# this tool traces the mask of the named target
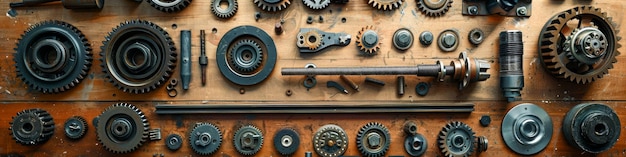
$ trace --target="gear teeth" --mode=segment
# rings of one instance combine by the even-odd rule
[[[171,6],[162,6],[154,2],[155,1],[162,1],[160,0],[146,0],[151,6],[163,12],[170,13],[174,12],[178,12],[189,6],[192,0],[182,0],[177,4],[171,4]],[[169,3],[167,2],[159,2],[162,3]],[[173,2],[168,2],[171,3]]]
[[[36,109],[28,109],[18,112],[16,116],[12,117],[9,128],[10,134],[15,141],[23,145],[36,145],[41,144],[49,140],[52,136],[55,128],[53,119],[50,114],[46,111],[42,109],[34,108]],[[35,131],[26,133],[26,132],[15,134],[13,128],[23,127],[19,123],[22,122],[22,116],[26,116],[30,120],[34,120],[36,117],[36,121],[31,122],[34,123],[40,123],[41,127],[41,130],[34,132]],[[20,132],[21,128],[17,129],[16,128],[16,132]],[[28,136],[26,137],[19,137],[21,136]],[[19,126],[13,126],[17,124]],[[38,137],[32,137],[36,135]]]
[[[402,5],[403,1],[404,0],[369,0],[368,3],[369,4],[373,7],[379,10],[388,11],[393,10],[400,7]]]
[[[114,153],[128,153],[133,151],[139,148],[145,142],[149,135],[149,124],[144,114],[135,106],[131,104],[125,103],[117,103],[104,110],[98,117],[99,123],[95,124],[96,128],[97,138],[101,145],[107,150]],[[140,140],[138,142],[135,146],[128,148],[123,148],[123,150],[116,148],[118,147],[112,147],[108,144],[112,144],[116,145],[118,143],[112,142],[114,143],[109,143],[111,139],[106,135],[105,135],[108,129],[104,123],[100,124],[99,122],[108,121],[108,119],[102,119],[105,118],[112,118],[113,116],[108,112],[112,112],[115,114],[127,114],[123,111],[119,111],[125,109],[133,111],[142,123],[143,124],[135,124],[135,127],[143,127]],[[105,114],[111,117],[103,117]],[[133,115],[129,116],[133,118]]]
[[[237,0],[232,0],[233,9],[231,10],[224,10],[228,12],[219,12],[219,11],[215,9],[220,7],[220,0],[212,0],[211,5],[211,11],[218,17],[224,19],[230,18],[231,17],[235,15],[238,10],[238,4]]]
[[[364,126],[360,129],[357,135],[357,147],[360,152],[365,156],[370,157],[383,157],[389,148],[390,141],[390,137],[389,130],[383,125],[377,122],[370,122]],[[369,150],[364,144],[365,137],[369,131],[380,133],[381,138],[385,138],[384,143],[381,144],[384,148],[380,150]]]
[[[274,4],[266,2],[264,1],[266,0],[254,0],[254,3],[258,5],[256,6],[260,8],[263,10],[271,12],[275,12],[280,11],[287,8],[291,3],[291,0],[280,0],[280,2]]]
[[[458,121],[454,121],[445,125],[440,132],[437,139],[438,146],[444,156],[449,157],[465,156],[465,157],[469,156],[473,153],[474,149],[474,145],[475,134],[471,128],[466,124]],[[467,133],[470,137],[465,138],[469,140],[465,141],[466,142],[470,142],[469,146],[470,148],[465,152],[451,152],[447,143],[447,137],[452,134],[454,134],[459,131],[463,131]]]
[[[303,3],[308,7],[311,9],[318,10],[324,9],[324,8],[328,7],[331,2],[331,0],[303,0]]]
[[[378,35],[378,33],[372,25],[368,25],[368,26],[363,27],[357,34],[355,42],[357,43],[357,47],[358,47],[360,51],[365,52],[366,55],[373,55],[377,53],[377,52],[380,48],[381,41],[379,38],[375,45],[369,48],[362,42],[363,37],[364,33],[371,30],[372,31],[376,32],[377,37],[380,38]]]

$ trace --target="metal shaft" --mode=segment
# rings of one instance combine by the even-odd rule
[[[500,86],[502,90],[504,95],[509,102],[521,100],[521,91],[524,86],[523,63],[523,49],[522,32],[518,30],[512,30],[508,31],[504,31],[500,33],[499,53],[500,75]]]
[[[206,39],[205,30],[201,30],[200,33],[201,51],[201,53],[199,59],[199,63],[201,67],[201,80],[203,87],[206,83],[206,68],[208,64],[208,58],[206,55],[206,50],[205,43]]]
[[[283,76],[284,75],[406,75],[429,76],[437,76],[439,71],[440,67],[439,65],[420,65],[416,66],[389,67],[350,67],[344,68],[340,67],[320,68],[283,68],[281,72]],[[453,66],[444,66],[446,70],[446,75],[453,75],[455,70]]]
[[[180,75],[181,73],[181,82],[184,90],[190,89],[189,88],[189,84],[191,80],[191,31],[189,30],[182,30],[180,35],[181,41],[181,70]]]

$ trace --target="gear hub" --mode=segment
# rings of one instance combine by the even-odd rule
[[[145,142],[148,137],[149,131],[149,123],[141,110],[131,104],[125,103],[118,103],[111,106],[104,111],[97,117],[96,130],[97,138],[106,150],[116,153],[127,153],[135,150]]]
[[[78,139],[82,138],[85,134],[87,130],[88,126],[86,121],[83,117],[77,116],[75,116],[68,119],[67,120],[64,125],[64,131],[66,136],[71,139]]]
[[[474,146],[475,134],[470,127],[466,124],[461,122],[456,121],[446,124],[446,125],[439,134],[438,139],[438,144],[441,151],[446,157],[469,156],[473,153]]]
[[[357,135],[357,147],[361,153],[365,156],[372,157],[380,157],[384,156],[389,147],[391,138],[390,139],[390,134],[388,129],[383,125],[379,123],[374,122],[370,122],[360,129]]]
[[[259,44],[254,41],[250,40],[242,40],[235,44],[232,49],[230,54],[229,52],[230,57],[230,61],[233,66],[239,71],[243,73],[249,73],[254,71],[260,66],[263,59],[263,52],[260,47]]]
[[[374,30],[374,27],[370,25],[370,26],[363,27],[358,33],[356,37],[356,42],[359,49],[367,55],[374,55],[380,49],[380,45],[378,33]]]
[[[275,135],[273,140],[274,142],[274,146],[278,152],[282,155],[291,155],[295,153],[299,147],[300,141],[300,137],[296,131],[290,128],[286,128],[279,130]]]
[[[50,114],[46,111],[42,109],[28,109],[17,113],[17,114],[10,123],[10,133],[15,141],[23,145],[36,145],[41,144],[47,141],[51,138],[54,133],[55,128],[53,119]]]
[[[417,0],[417,6],[422,12],[428,16],[434,17],[438,17],[443,15],[448,11],[451,6],[453,2],[453,0]]]
[[[257,128],[256,127],[251,125],[247,125],[240,128],[236,131],[233,140],[234,145],[236,149],[240,154],[245,155],[253,155],[257,153],[261,148],[263,144],[263,135],[261,131]]]
[[[505,143],[510,149],[519,154],[528,155],[536,154],[545,148],[548,144],[552,136],[553,128],[552,121],[547,112],[538,106],[533,104],[525,103],[516,106],[509,110],[502,121],[502,128],[501,132]]]
[[[217,151],[221,145],[222,141],[222,135],[219,129],[215,125],[208,123],[198,123],[191,132],[189,136],[189,140],[191,148],[197,153],[201,155],[209,155]]]

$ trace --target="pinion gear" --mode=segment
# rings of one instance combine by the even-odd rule
[[[467,157],[471,155],[473,151],[474,147],[475,134],[470,127],[466,124],[461,122],[456,121],[446,124],[446,125],[439,134],[437,141],[440,149],[444,156],[449,157]]]
[[[85,134],[88,128],[88,125],[86,121],[83,117],[77,116],[73,116],[75,117],[68,118],[64,125],[64,130],[65,134],[68,138],[76,140],[77,139],[82,138]]]
[[[146,0],[151,6],[163,12],[171,13],[172,12],[176,12],[180,11],[189,6],[192,0]]]
[[[254,0],[254,2],[257,6],[263,10],[267,11],[274,12],[280,11],[287,8],[291,3],[291,0]]]
[[[257,153],[261,148],[263,144],[263,135],[261,131],[259,129],[252,125],[248,125],[240,128],[236,131],[233,140],[234,145],[236,149],[240,154],[245,155],[253,155]]]
[[[263,60],[263,53],[258,43],[252,40],[245,39],[241,40],[235,44],[229,54],[230,58],[229,60],[234,67],[239,71],[245,73],[249,73],[254,71],[260,67]]]
[[[41,144],[47,141],[51,138],[54,133],[55,128],[53,119],[50,114],[46,111],[42,109],[28,109],[17,113],[17,116],[15,116],[10,124],[9,130],[14,140],[18,143],[25,145],[34,145]]]
[[[303,3],[308,7],[312,9],[319,10],[323,9],[327,7],[328,7],[331,2],[331,0],[303,0]]]
[[[190,133],[189,141],[192,149],[197,153],[201,155],[209,155],[217,151],[221,145],[222,141],[222,134],[220,130],[214,125],[209,123],[198,123]]]
[[[436,0],[417,0],[417,6],[422,12],[428,16],[434,17],[438,17],[444,15],[449,9],[452,6],[453,0],[437,0],[436,2],[432,2]]]
[[[365,156],[370,157],[380,157],[384,156],[389,147],[391,138],[390,139],[390,134],[388,129],[383,125],[379,123],[374,122],[370,122],[360,129],[357,135],[357,147],[361,153]]]
[[[211,9],[212,11],[217,17],[225,19],[234,16],[238,9],[238,4],[237,0],[212,0],[211,5]],[[224,9],[220,6],[222,2],[226,2],[227,4],[227,8]]]
[[[388,10],[393,10],[400,7],[402,5],[403,1],[404,0],[369,0],[368,3],[369,4],[370,4],[375,8],[381,10],[387,11]]]
[[[356,41],[357,45],[361,51],[366,53],[366,55],[374,55],[380,48],[380,39],[377,32],[375,31],[373,26],[369,25],[370,26],[363,27],[358,33],[356,37]]]
[[[149,131],[149,124],[142,111],[132,104],[124,103],[118,103],[111,106],[104,111],[97,117],[96,130],[97,138],[105,149],[114,153],[126,153],[134,151],[144,143],[148,137]]]

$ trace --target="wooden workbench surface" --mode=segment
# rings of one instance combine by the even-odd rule
[[[31,156],[114,156],[99,144],[91,121],[86,137],[76,141],[69,140],[63,133],[63,124],[67,118],[76,115],[92,120],[107,107],[117,102],[129,102],[139,107],[147,116],[152,128],[161,128],[164,137],[171,133],[181,134],[185,139],[182,149],[174,153],[166,149],[163,140],[148,142],[130,154],[137,156],[149,156],[155,154],[182,156],[195,155],[187,142],[190,129],[196,122],[209,122],[217,125],[222,131],[224,142],[215,156],[240,156],[234,149],[231,141],[235,131],[240,125],[253,124],[260,128],[265,136],[263,147],[256,156],[279,156],[273,147],[272,138],[275,132],[284,127],[296,128],[302,138],[301,146],[295,156],[301,156],[308,151],[314,152],[311,139],[315,131],[325,124],[337,124],[346,130],[349,137],[349,150],[343,155],[360,156],[355,140],[358,129],[368,122],[378,122],[384,124],[391,132],[392,142],[387,155],[406,155],[402,142],[404,138],[401,128],[405,121],[412,120],[418,122],[419,130],[428,140],[428,149],[425,156],[441,156],[436,141],[436,136],[445,124],[452,121],[461,121],[470,125],[478,135],[485,135],[489,140],[489,149],[478,156],[518,156],[505,145],[500,132],[501,121],[508,110],[518,104],[525,102],[537,104],[548,112],[554,122],[554,131],[549,146],[536,156],[567,156],[590,155],[567,144],[560,130],[563,116],[574,105],[585,102],[600,102],[611,106],[618,114],[622,122],[626,122],[626,80],[626,57],[620,55],[613,69],[601,79],[590,84],[580,85],[552,77],[541,65],[537,53],[537,42],[540,31],[547,20],[557,13],[578,5],[590,5],[600,8],[611,16],[620,29],[624,29],[623,11],[626,1],[598,0],[533,0],[533,15],[529,18],[490,16],[461,16],[461,0],[455,1],[447,14],[437,18],[427,17],[418,10],[414,0],[407,0],[400,8],[393,11],[378,11],[362,0],[353,0],[345,5],[332,5],[321,11],[310,10],[299,0],[294,0],[286,10],[275,13],[263,12],[248,0],[240,0],[238,11],[233,18],[226,20],[219,19],[211,13],[209,0],[196,0],[189,7],[178,13],[163,13],[149,6],[146,2],[136,3],[129,0],[107,1],[102,11],[75,11],[64,9],[58,4],[19,9],[16,17],[0,17],[0,97],[2,104],[0,113],[0,154],[14,153]],[[100,65],[100,48],[106,34],[123,21],[139,19],[152,21],[168,31],[178,47],[180,30],[192,30],[192,42],[193,76],[190,89],[186,91],[180,89],[177,97],[172,98],[167,95],[163,86],[148,94],[131,94],[122,92],[107,81]],[[16,76],[13,58],[14,48],[21,34],[30,26],[45,20],[62,20],[75,26],[83,32],[93,48],[94,60],[87,78],[71,90],[58,94],[45,94],[29,89]],[[334,89],[325,87],[324,83],[329,80],[340,81],[339,76],[317,76],[318,85],[309,90],[302,86],[303,76],[282,76],[279,69],[287,67],[302,67],[307,63],[315,63],[318,67],[365,66],[410,66],[420,64],[434,64],[437,59],[447,63],[456,58],[461,51],[467,51],[471,57],[488,60],[491,64],[491,78],[486,81],[474,83],[462,91],[457,90],[458,83],[449,80],[438,82],[428,77],[407,76],[407,93],[403,96],[396,96],[396,76],[370,76],[388,82],[385,87],[377,87],[362,84],[365,76],[350,76],[353,80],[362,85],[360,92],[341,94]],[[475,111],[470,114],[442,114],[434,113],[404,114],[276,114],[156,115],[154,106],[158,103],[187,104],[278,103],[357,104],[366,102],[378,103],[435,102],[476,102]],[[215,52],[219,41],[228,30],[241,25],[251,25],[262,28],[273,38],[277,48],[278,58],[274,70],[268,79],[258,85],[242,87],[231,83],[221,75],[215,63]],[[300,55],[295,44],[295,37],[300,28],[316,28],[330,32],[346,32],[354,38],[358,30],[367,25],[374,25],[382,37],[382,44],[378,55],[371,57],[360,56],[354,42],[344,47],[332,47],[327,50],[311,55]],[[501,93],[499,86],[497,41],[499,32],[512,29],[522,30],[524,37],[524,64],[525,86],[522,92],[523,101],[507,103]],[[13,142],[9,133],[9,122],[17,112],[31,108],[41,108],[47,110],[54,118],[56,128],[54,136],[45,144],[37,146],[23,146]],[[404,27],[410,29],[416,37],[423,31],[430,31],[437,35],[445,29],[457,29],[461,36],[461,42],[456,52],[441,52],[435,43],[427,48],[417,42],[406,52],[397,51],[391,44],[391,37],[394,31]],[[200,70],[196,59],[200,52],[199,33],[201,29],[207,30],[207,50],[209,61],[207,85],[203,87],[200,82]],[[481,28],[487,36],[482,45],[474,46],[467,41],[467,33],[474,28]],[[599,156],[626,156],[626,142],[619,140],[615,146]],[[417,83],[425,81],[433,83],[427,96],[418,96],[413,89]],[[489,127],[481,127],[477,120],[483,115],[490,115],[493,121]],[[284,18],[284,32],[281,36],[274,33],[274,24]],[[306,19],[309,15],[325,17],[323,23],[306,24]],[[8,1],[1,1],[0,10],[8,10]],[[258,11],[262,12],[262,18],[255,22],[254,15]],[[178,66],[173,76],[179,79]],[[291,90],[294,95],[286,96],[286,90]],[[245,89],[245,94],[240,94],[240,88]],[[624,139],[626,135],[622,134],[619,139]],[[622,30],[618,35],[625,36]]]

